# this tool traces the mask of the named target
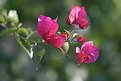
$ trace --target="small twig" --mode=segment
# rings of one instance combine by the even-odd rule
[[[59,48],[65,56],[66,52],[61,48]]]
[[[77,61],[76,58],[73,57],[67,54],[65,54],[66,56],[75,61]]]
[[[75,61],[77,61],[76,58],[73,57],[69,55],[61,48],[59,48],[62,52],[62,53],[71,59]]]

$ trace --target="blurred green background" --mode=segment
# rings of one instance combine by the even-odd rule
[[[63,31],[64,27],[66,29],[71,29],[71,26],[69,26],[65,23],[65,19],[67,18],[72,5],[81,5],[85,6],[88,16],[89,22],[90,20],[90,26],[85,30],[80,32],[89,40],[93,40],[95,45],[100,48],[100,56],[98,60],[94,63],[90,64],[82,64],[78,66],[75,62],[65,56],[63,56],[59,50],[50,45],[49,45],[45,47],[46,51],[46,54],[40,63],[38,60],[34,60],[30,59],[28,55],[21,49],[16,41],[15,37],[10,36],[12,37],[5,36],[7,37],[0,38],[0,81],[121,81],[121,4],[120,6],[121,0],[0,0],[0,9],[12,10],[17,9],[20,20],[23,24],[23,26],[33,28],[31,29],[36,30],[37,24],[37,17],[41,14],[49,16],[53,18],[59,17],[58,18],[59,27],[59,31]],[[82,44],[73,43],[70,47],[68,54],[74,55],[75,48],[76,46],[80,46]]]

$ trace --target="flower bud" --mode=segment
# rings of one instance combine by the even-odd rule
[[[79,36],[77,39],[78,42],[85,42],[86,40],[86,38],[82,36]]]
[[[60,36],[64,38],[66,41],[67,36],[66,32],[62,32]]]

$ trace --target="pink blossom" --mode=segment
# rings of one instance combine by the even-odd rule
[[[78,46],[76,49],[77,63],[80,64],[83,62],[86,63],[92,63],[96,61],[98,59],[99,55],[99,49],[93,45],[93,41],[89,41],[87,42],[86,42],[82,45],[81,50]]]
[[[86,40],[86,38],[82,36],[79,36],[77,39],[78,42],[85,42]]]
[[[80,28],[83,29],[87,28],[89,24],[87,20],[86,21],[87,14],[84,7],[74,6],[72,6],[72,8],[70,12],[69,16],[66,20],[66,23],[72,25],[72,26],[79,25]]]
[[[51,37],[45,38],[45,42],[50,44],[56,47],[57,48],[63,47],[61,46],[64,44],[65,40],[65,38],[61,36],[56,35],[58,34],[53,34]]]
[[[58,29],[58,25],[56,21],[58,19],[53,20],[49,17],[41,15],[40,15],[38,19],[38,25],[37,30],[38,34],[44,38],[47,37],[49,37],[56,33]]]
[[[42,37],[45,41],[45,42],[54,46],[58,48],[60,48],[64,43],[66,39],[66,33],[62,33],[59,37],[56,33],[58,29],[58,23],[55,21],[57,21],[57,17],[55,20],[53,20],[49,17],[41,15],[40,17],[39,15],[38,22],[37,32],[41,37],[42,35]]]
[[[80,29],[81,28],[82,29],[86,29],[88,27],[89,23],[85,18],[80,19],[82,18],[78,19]]]
[[[68,35],[64,32],[62,32],[60,36],[64,38],[66,41],[67,36]]]

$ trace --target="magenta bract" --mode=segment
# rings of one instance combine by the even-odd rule
[[[97,47],[93,46],[93,42],[91,41],[87,41],[89,42],[86,42],[82,45],[81,50],[78,46],[76,49],[76,51],[77,63],[80,64],[83,62],[86,63],[92,63],[96,61],[98,59],[99,55],[99,49]]]
[[[86,38],[82,36],[79,36],[77,39],[78,42],[85,42],[86,40]]]
[[[57,20],[57,18],[53,20],[49,17],[41,15],[40,17],[39,15],[38,22],[37,32],[41,37],[42,35],[42,37],[45,41],[45,42],[54,46],[58,48],[59,48],[64,44],[66,37],[65,38],[66,34],[64,32],[62,35],[58,36],[56,33],[58,29],[58,23],[56,22]]]
[[[58,29],[58,25],[55,18],[55,20],[53,20],[49,17],[41,15],[40,17],[39,15],[38,21],[38,25],[37,30],[38,34],[44,38],[49,37],[56,33]]]
[[[68,35],[64,32],[62,32],[60,36],[64,38],[66,41],[67,36]]]
[[[61,46],[64,44],[65,40],[65,38],[61,36],[56,35],[58,34],[53,34],[52,36],[45,39],[45,42],[50,44],[56,47],[57,48],[63,47]]]
[[[89,24],[87,20],[86,21],[87,14],[84,7],[74,6],[72,6],[72,8],[70,12],[69,16],[66,21],[66,23],[72,25],[72,26],[79,25],[80,28],[83,29],[87,28]]]

